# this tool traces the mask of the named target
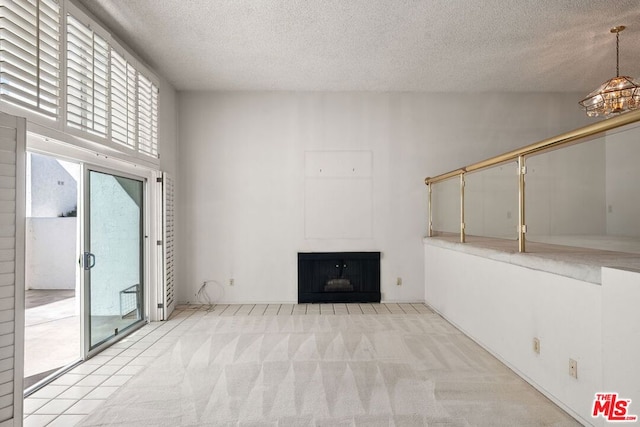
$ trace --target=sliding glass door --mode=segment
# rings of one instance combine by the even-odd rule
[[[143,305],[144,191],[144,179],[114,173],[91,167],[85,167],[85,237],[83,259],[85,299],[85,341],[90,352],[117,335],[142,322],[144,318]]]

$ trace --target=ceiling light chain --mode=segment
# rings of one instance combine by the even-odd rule
[[[579,103],[585,110],[586,114],[590,117],[604,116],[609,117],[639,108],[640,106],[640,81],[627,76],[620,76],[619,67],[619,33],[627,27],[621,25],[611,29],[610,32],[616,34],[616,77],[607,81],[581,101]]]
[[[619,33],[626,27],[622,26],[620,27],[616,27],[610,31],[615,31],[616,37],[616,77],[619,77]]]

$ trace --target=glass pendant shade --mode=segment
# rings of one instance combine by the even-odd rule
[[[616,34],[616,77],[609,80],[604,83],[579,103],[585,110],[586,114],[590,117],[596,117],[601,116],[610,117],[628,111],[640,108],[640,81],[631,77],[619,75],[619,33],[625,29],[625,26],[618,26],[611,29],[611,33]]]
[[[619,76],[609,80],[604,83],[579,103],[584,108],[587,115],[591,117],[603,116],[608,117],[627,111],[635,109],[640,107],[640,81],[627,76]]]

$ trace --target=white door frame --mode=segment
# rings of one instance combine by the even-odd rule
[[[29,132],[27,136],[26,146],[28,151],[44,154],[79,163],[83,169],[89,165],[96,169],[103,169],[111,173],[127,176],[132,176],[145,181],[144,194],[145,211],[144,218],[144,232],[146,236],[144,246],[144,309],[147,321],[157,321],[162,319],[158,304],[163,302],[161,278],[159,272],[162,266],[158,264],[162,259],[162,248],[155,244],[162,239],[162,223],[158,224],[162,217],[161,212],[162,201],[157,198],[162,197],[162,192],[157,190],[157,178],[162,176],[161,172],[147,165],[124,161],[63,142]],[[78,257],[84,250],[84,210],[83,203],[78,204],[78,221],[80,225],[79,248]],[[85,345],[86,337],[83,320],[81,324],[81,335],[84,359],[93,356],[97,351],[88,352]],[[81,293],[80,297],[84,299],[84,278],[81,270],[80,275],[80,285]],[[80,179],[78,191],[82,198],[84,193],[84,179]],[[80,312],[84,320],[84,304]],[[95,350],[103,350],[102,345]],[[125,335],[118,335],[118,339]],[[113,344],[109,340],[108,345]]]

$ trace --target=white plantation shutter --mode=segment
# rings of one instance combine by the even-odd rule
[[[151,81],[141,74],[138,74],[138,150],[143,153],[154,157],[158,157],[158,136],[157,132],[158,120],[158,88]]]
[[[63,0],[0,0],[0,103],[14,105],[39,113],[29,119],[40,124],[40,115],[62,121],[60,129],[117,149],[129,155],[137,152],[135,157],[146,156],[159,159],[158,136],[159,91],[157,77],[110,37],[108,33],[72,4]],[[65,63],[66,80],[63,85],[60,77],[65,74],[61,69]],[[66,49],[61,46],[66,34]],[[50,121],[46,120],[45,126],[50,126]]]
[[[109,46],[105,40],[71,15],[67,15],[67,125],[103,137],[107,137],[108,120],[107,115],[109,66]]]
[[[174,249],[175,245],[174,226],[174,213],[175,209],[174,200],[174,181],[171,175],[164,173],[162,183],[163,181],[163,243],[164,267],[163,271],[164,283],[164,312],[163,319],[167,320],[175,307],[175,268]]]
[[[0,97],[8,102],[30,109],[52,118],[57,118],[59,113],[60,67],[60,6],[56,0],[0,0]]]
[[[25,199],[25,154],[26,120],[0,113],[0,425],[21,425],[22,411],[22,386],[24,349],[24,243]]]
[[[137,120],[137,74],[135,68],[121,56],[112,49],[111,52],[111,101],[110,106],[111,128],[111,139],[115,142],[135,149],[136,142]]]

